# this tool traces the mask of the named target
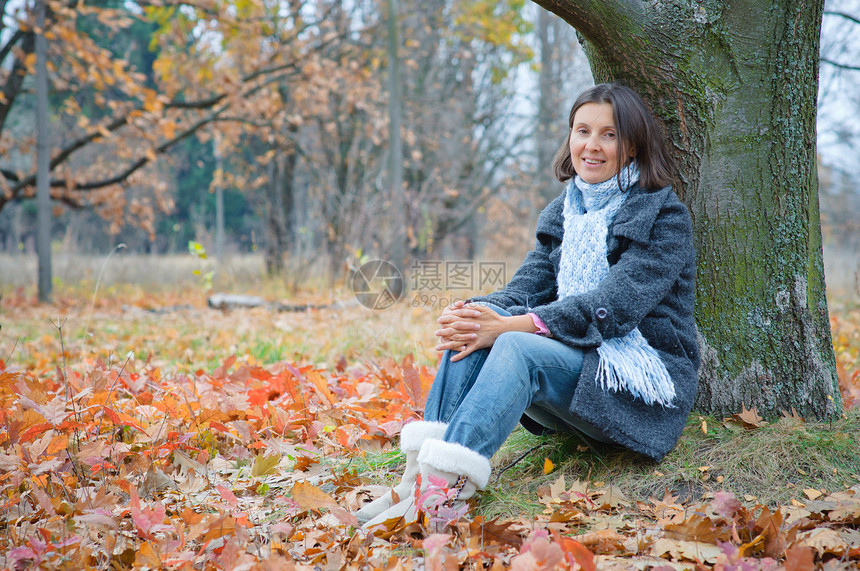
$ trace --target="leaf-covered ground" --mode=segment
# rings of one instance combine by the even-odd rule
[[[389,460],[394,472],[399,456],[390,453],[403,422],[416,418],[433,377],[432,316],[428,311],[369,312],[358,306],[279,314],[260,310],[220,312],[166,296],[127,293],[98,300],[62,298],[53,306],[37,308],[22,294],[5,296],[0,305],[0,562],[4,568],[333,569],[792,569],[853,569],[860,566],[860,475],[846,489],[803,488],[788,505],[768,507],[721,490],[687,501],[670,492],[648,498],[626,498],[618,487],[562,470],[545,460],[546,482],[528,500],[542,507],[532,516],[488,520],[474,513],[451,526],[438,526],[427,518],[417,525],[371,534],[359,528],[350,512],[381,489],[366,471]],[[845,403],[857,404],[860,310],[843,309],[833,315],[833,333]],[[733,420],[755,431],[756,417],[745,412]]]

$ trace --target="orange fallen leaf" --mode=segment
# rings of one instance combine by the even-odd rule
[[[290,493],[293,500],[297,502],[302,509],[319,511],[322,508],[331,508],[339,506],[338,502],[332,497],[317,487],[309,483],[300,481],[295,484]]]
[[[814,553],[813,549],[807,546],[799,545],[794,545],[786,551],[785,564],[785,571],[811,571],[815,569],[814,557]]]

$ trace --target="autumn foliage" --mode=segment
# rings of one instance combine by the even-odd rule
[[[253,357],[223,359],[218,366],[163,364],[154,358],[93,358],[75,351],[37,353],[33,347],[63,347],[56,330],[42,338],[25,336],[4,350],[0,376],[0,568],[302,569],[647,569],[790,570],[855,568],[860,562],[860,484],[845,490],[797,489],[798,497],[786,506],[763,505],[712,487],[701,498],[686,500],[670,490],[649,498],[628,498],[617,486],[561,470],[548,459],[542,462],[546,485],[533,486],[526,500],[539,507],[536,516],[488,519],[475,509],[451,525],[437,525],[429,515],[416,524],[369,532],[359,528],[351,512],[382,489],[365,471],[392,458],[377,453],[393,449],[403,423],[419,417],[435,371],[408,356],[400,360],[334,359],[330,366],[283,360],[263,365]],[[842,312],[832,322],[845,396],[856,390],[856,357],[860,339],[853,314]],[[766,423],[752,409],[724,421],[740,431],[761,431]],[[345,313],[307,317],[333,331],[349,318]],[[169,352],[182,336],[161,322],[155,330]],[[264,312],[224,314],[234,329],[246,319],[264,323]],[[215,332],[219,324],[202,311],[189,313],[196,325]],[[25,322],[25,308],[10,305],[16,298],[4,298],[8,315]],[[126,341],[144,347],[143,338]]]
[[[40,378],[0,363],[1,430],[0,434],[2,483],[5,567],[21,568],[32,564],[80,568],[135,565],[179,567],[203,564],[229,568],[246,559],[294,559],[288,540],[312,532],[299,522],[311,522],[320,507],[336,508],[337,504],[310,482],[320,483],[324,458],[343,458],[388,442],[415,413],[433,377],[428,369],[414,367],[410,358],[369,371],[325,370],[285,363],[266,368],[239,364],[232,358],[210,373],[202,371],[165,378],[159,369],[135,361],[130,354],[124,363],[112,366],[96,361],[84,374],[57,369],[53,374]],[[326,478],[345,488],[356,482],[354,475],[326,469]],[[244,552],[251,543],[262,547],[253,556]],[[352,518],[341,507],[337,513],[347,522]],[[312,561],[313,550],[295,559]]]
[[[241,364],[233,356],[214,370],[164,376],[162,370],[129,356],[121,363],[94,362],[83,372],[68,372],[61,366],[40,377],[0,361],[0,483],[3,493],[1,549],[5,568],[17,569],[35,566],[81,568],[142,566],[156,568],[408,568],[421,557],[426,568],[596,569],[610,563],[635,562],[639,567],[741,569],[810,569],[821,559],[860,562],[860,545],[855,528],[860,521],[859,489],[827,494],[807,489],[810,501],[774,511],[762,506],[746,507],[730,494],[721,492],[697,505],[684,505],[671,495],[645,502],[628,500],[615,487],[576,480],[568,485],[563,476],[537,493],[546,510],[533,521],[485,521],[479,517],[439,530],[416,526],[371,534],[358,529],[350,511],[369,493],[348,459],[387,445],[407,420],[416,418],[433,377],[431,369],[415,366],[410,357],[376,367],[347,368],[345,361],[330,369],[284,362],[265,367]]]

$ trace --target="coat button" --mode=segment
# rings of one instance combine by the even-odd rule
[[[601,321],[605,320],[608,316],[608,311],[605,307],[600,307],[596,309],[595,313],[595,317],[600,321]]]

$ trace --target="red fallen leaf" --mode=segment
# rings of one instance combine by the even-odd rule
[[[52,424],[48,423],[41,423],[31,427],[21,434],[20,438],[20,442],[23,443],[29,442],[48,430],[54,428]]]
[[[120,412],[117,412],[102,405],[103,414],[109,418],[114,425],[119,426],[129,426],[145,433],[145,429],[137,423],[138,422],[128,415]]]
[[[743,508],[743,505],[735,497],[731,492],[717,491],[711,504],[711,508],[717,513],[727,520],[731,520],[732,516]]]
[[[232,507],[234,508],[238,507],[238,499],[232,491],[221,485],[217,485],[216,488],[219,492],[223,500]]]
[[[811,571],[815,569],[814,557],[814,553],[813,549],[807,546],[799,545],[794,545],[786,551],[785,571]]]
[[[572,559],[577,564],[585,571],[596,571],[596,564],[594,558],[594,553],[592,552],[582,544],[574,539],[566,536],[561,536],[557,531],[553,531],[554,538],[568,557]]]
[[[135,506],[131,507],[132,520],[143,537],[148,538],[152,538],[152,532],[172,530],[172,527],[161,523],[165,520],[166,510],[163,505],[158,505],[154,508]]]
[[[91,468],[91,473],[94,474],[101,470],[115,470],[116,466],[110,462],[106,460],[94,463]]]
[[[209,427],[213,429],[217,430],[221,432],[228,433],[230,432],[229,428],[217,421],[209,421]]]
[[[538,571],[548,571],[556,569],[558,564],[564,560],[564,554],[562,549],[558,544],[552,543],[548,540],[548,533],[544,530],[537,530],[532,532],[520,549],[520,555],[516,556],[512,561],[512,569],[532,569]]]

